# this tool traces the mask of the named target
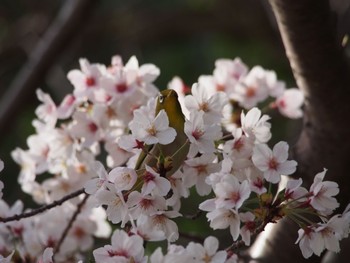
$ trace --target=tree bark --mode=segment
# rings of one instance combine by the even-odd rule
[[[297,175],[302,177],[306,187],[310,186],[316,173],[321,172],[324,167],[328,169],[325,180],[334,180],[339,184],[341,193],[337,197],[343,209],[349,201],[350,193],[346,187],[349,186],[348,165],[350,161],[350,147],[348,117],[350,113],[350,87],[349,70],[342,47],[336,37],[336,22],[331,13],[328,0],[269,0],[276,18],[285,49],[288,58],[297,84],[305,96],[305,112],[302,132],[297,144],[294,148],[293,156],[298,162],[298,168]],[[273,233],[264,242],[264,251],[257,257],[257,262],[305,262],[298,246],[294,244],[297,238],[297,227],[285,220],[274,226]],[[306,262],[320,262],[320,258],[313,257]],[[343,248],[342,253],[350,253],[348,249]]]

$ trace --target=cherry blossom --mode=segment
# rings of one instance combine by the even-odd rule
[[[186,120],[184,130],[189,139],[191,143],[191,152],[211,153],[215,151],[215,146],[214,141],[219,139],[222,135],[221,130],[219,125],[213,124],[209,125],[205,124],[203,117],[205,112],[200,111],[198,112],[191,112],[190,120]]]
[[[36,93],[38,98],[43,104],[38,107],[35,112],[38,117],[46,123],[53,127],[55,126],[57,119],[57,109],[55,104],[50,96],[42,91],[41,89],[37,89]]]
[[[249,246],[251,241],[251,235],[254,231],[256,227],[256,224],[254,220],[255,218],[254,214],[250,212],[245,212],[247,213],[241,213],[240,216],[241,220],[244,224],[240,231],[240,234],[246,246]]]
[[[227,255],[226,251],[217,251],[219,247],[219,243],[218,239],[212,236],[208,236],[204,241],[203,247],[201,244],[190,242],[186,248],[186,249],[191,256],[199,263],[200,262],[207,263],[205,262],[216,263],[224,263],[226,260]]]
[[[252,68],[249,72],[244,78],[243,80],[236,85],[235,92],[230,97],[238,101],[240,105],[246,109],[249,109],[255,106],[260,102],[264,101],[268,97],[269,93],[268,85],[266,79],[266,73],[262,67],[257,66]]]
[[[277,107],[281,114],[289,118],[295,119],[303,116],[303,112],[301,108],[304,102],[304,98],[303,94],[300,90],[295,88],[293,88],[285,90],[283,94],[276,99],[275,106]]]
[[[128,197],[127,204],[130,208],[130,212],[133,218],[137,218],[142,214],[148,216],[150,216],[154,214],[158,211],[164,211],[166,208],[166,202],[164,198],[160,196],[154,195],[153,196],[149,195],[145,195],[140,193],[136,191],[134,191],[130,193]]]
[[[227,98],[226,94],[222,92],[218,92],[210,96],[204,87],[198,84],[194,84],[191,91],[192,95],[185,96],[185,104],[186,108],[190,111],[202,111],[204,112],[203,116],[204,122],[209,124],[219,122],[222,116],[222,110],[224,106],[227,102]]]
[[[301,187],[302,183],[302,179],[301,178],[293,180],[293,179],[288,180],[285,191],[285,199],[297,199],[301,202],[306,201],[306,199],[308,192],[304,187]]]
[[[295,172],[297,163],[294,161],[287,161],[288,155],[288,151],[289,147],[286,142],[278,142],[274,147],[272,151],[266,144],[260,144],[256,145],[253,151],[252,160],[255,166],[264,173],[264,178],[268,181],[273,183],[277,183],[281,180],[281,175],[289,175]]]
[[[5,257],[4,256],[0,254],[0,262],[3,263],[9,263],[13,262],[11,261],[13,256],[15,252],[13,249],[12,253],[11,253]]]
[[[108,219],[114,224],[120,223],[122,223],[122,227],[129,220],[129,216],[128,218],[129,213],[128,208],[125,202],[123,195],[115,189],[113,189],[113,188],[108,190],[102,189],[101,190],[97,192],[95,196],[99,204],[108,206],[107,207],[106,211]]]
[[[52,256],[53,258],[53,248],[51,247],[49,247],[45,249],[43,253],[42,258],[39,259],[38,263],[53,263]]]
[[[155,118],[151,119],[145,118],[145,115],[140,112],[136,110],[134,113],[134,118],[131,124],[130,123],[130,128],[132,132],[136,139],[144,142],[144,143],[149,145],[159,143],[165,145],[170,143],[174,140],[176,136],[176,132],[174,128],[169,127],[169,120],[167,115],[165,111],[161,110]]]
[[[103,247],[94,250],[93,253],[96,263],[111,263],[116,262],[127,263],[131,261],[138,263],[146,263],[148,258],[144,256],[143,242],[142,238],[136,235],[130,236],[125,232],[121,230],[115,230],[111,238],[111,245],[106,245]]]
[[[129,190],[133,187],[137,180],[137,175],[135,170],[130,168],[124,167],[117,167],[113,169],[112,169],[107,176],[107,177],[109,181],[114,183],[114,185],[118,192],[121,192],[125,190]]]
[[[94,178],[86,182],[85,187],[85,192],[89,194],[94,194],[100,189],[105,189],[107,185],[108,181],[107,177],[107,173],[102,163],[96,161],[93,168],[96,173],[98,176],[98,178]]]
[[[248,114],[241,113],[241,117],[242,129],[244,132],[246,136],[259,143],[266,143],[271,137],[271,131],[270,133],[271,124],[267,122],[270,118],[268,115],[265,115],[261,116],[261,111],[257,108],[253,108],[246,113]]]
[[[339,192],[338,184],[334,182],[328,181],[323,181],[325,175],[327,171],[325,168],[324,171],[319,173],[315,175],[314,181],[310,188],[310,193],[313,195],[308,199],[310,199],[310,203],[313,207],[319,211],[327,214],[332,211],[339,206],[339,204],[334,196],[338,194]]]
[[[181,216],[180,212],[174,211],[157,211],[157,212],[149,216],[143,218],[141,222],[143,224],[149,228],[152,229],[156,230],[160,230],[162,231],[169,242],[173,242],[177,240],[179,237],[178,227],[177,224],[170,218],[175,218]]]
[[[217,208],[234,209],[234,208],[239,209],[242,205],[245,200],[250,196],[250,189],[249,184],[246,180],[241,183],[239,183],[238,179],[233,176],[229,175],[224,177],[222,181],[215,185],[214,190],[217,198],[215,202]]]
[[[157,173],[150,167],[146,165],[146,167],[145,165],[146,171],[142,174],[143,184],[141,190],[141,192],[145,195],[152,193],[154,194],[158,194],[162,196],[165,196],[169,191],[171,187],[170,183],[167,179],[162,177]]]
[[[106,69],[104,65],[98,64],[90,64],[87,59],[79,59],[81,70],[71,70],[67,75],[68,80],[73,84],[74,88],[74,97],[84,100],[86,98],[90,99],[94,102],[96,90],[100,88],[100,80],[101,76],[105,73]]]
[[[191,187],[195,185],[198,194],[202,196],[210,193],[211,187],[206,183],[206,179],[208,175],[218,171],[220,167],[218,163],[213,162],[216,157],[214,154],[203,154],[202,156],[195,158],[189,159],[185,161],[184,172],[184,182],[187,187]]]
[[[210,221],[210,228],[211,226],[214,230],[217,229],[225,229],[229,227],[230,229],[230,233],[234,241],[238,239],[240,230],[240,219],[239,215],[236,210],[220,208],[221,209],[216,209],[212,211],[207,214],[208,221]]]

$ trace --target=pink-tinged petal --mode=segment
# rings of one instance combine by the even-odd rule
[[[169,124],[169,120],[166,112],[164,111],[166,110],[161,110],[158,114],[154,120],[154,127],[158,130],[163,130],[167,128],[168,128]]]
[[[148,145],[152,145],[158,143],[159,141],[157,137],[151,136],[146,136],[148,137],[144,138],[144,143]]]
[[[233,221],[232,223],[231,221],[230,228],[230,233],[234,241],[236,241],[238,239],[240,231],[240,222],[239,218],[235,218]]]
[[[198,110],[198,104],[195,98],[191,95],[187,95],[184,99],[184,102],[187,109],[192,110]]]
[[[333,233],[332,234],[328,234],[330,235],[326,237],[328,238],[325,238],[325,248],[330,251],[337,253],[340,251],[339,241]]]
[[[329,181],[325,181],[324,183],[323,181],[324,190],[325,188],[324,195],[331,196],[337,195],[339,192],[338,184],[334,182]]]
[[[214,236],[210,236],[206,238],[204,242],[204,247],[209,256],[211,256],[215,254],[219,247],[219,243],[217,239],[218,238],[212,237]]]
[[[281,179],[281,174],[274,170],[269,170],[265,172],[264,173],[264,178],[267,179],[265,180],[274,184],[278,183]]]
[[[212,211],[216,209],[215,200],[217,199],[211,199],[207,200],[203,202],[199,205],[199,209],[204,211],[208,211],[208,212]]]
[[[79,70],[75,69],[68,72],[67,77],[70,82],[75,86],[80,85],[85,82],[86,76]]]
[[[227,252],[225,251],[220,251],[216,253],[212,258],[212,262],[214,263],[221,262],[225,262],[225,261],[227,257]]]
[[[125,65],[124,68],[127,70],[138,70],[139,68],[139,64],[137,58],[134,56],[132,56]]]
[[[277,162],[282,163],[286,161],[288,157],[288,153],[289,147],[287,143],[283,141],[282,141],[278,143],[273,147],[273,155]]]
[[[159,68],[152,64],[145,64],[140,67],[139,72],[145,82],[150,83],[154,81],[160,74],[160,70]]]
[[[310,239],[310,246],[315,255],[320,256],[321,252],[323,251],[325,247],[324,246],[324,240],[320,234],[318,233],[316,233],[312,235]]]
[[[166,178],[160,177],[157,180],[157,190],[161,196],[165,196],[170,190],[171,186],[170,182]]]
[[[245,126],[250,127],[254,126],[258,121],[261,115],[261,111],[257,108],[255,107],[248,111],[244,118],[244,122]],[[243,112],[242,113],[244,116]]]
[[[319,173],[315,175],[314,180],[314,184],[317,183],[318,183],[322,182],[327,171],[327,169],[324,169],[324,171]]]
[[[292,160],[281,163],[278,166],[278,172],[282,175],[288,175],[293,174],[296,170],[297,162],[293,160]]]
[[[163,131],[161,131],[157,132],[157,137],[158,139],[160,144],[166,145],[172,143],[175,139],[177,134],[175,129],[174,129],[170,127],[167,130]]]
[[[269,168],[269,162],[272,157],[272,152],[269,147],[265,144],[259,144],[255,146],[253,150],[252,160],[254,164],[259,170],[263,171],[267,171]]]

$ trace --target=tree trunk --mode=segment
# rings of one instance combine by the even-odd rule
[[[298,168],[297,175],[302,177],[307,188],[312,182],[315,174],[327,168],[326,180],[334,180],[339,184],[341,193],[338,198],[343,209],[350,200],[348,168],[350,161],[350,145],[348,123],[350,112],[350,87],[349,72],[343,50],[336,36],[336,25],[331,13],[328,0],[269,0],[275,15],[285,48],[296,82],[305,95],[305,112],[303,129],[299,140],[293,151],[293,158],[298,161]],[[294,244],[297,238],[297,227],[285,220],[273,226],[273,233],[264,241],[264,251],[257,257],[257,262],[306,262],[302,257],[299,247]],[[320,262],[321,259],[312,257],[308,262]],[[350,253],[349,249],[342,248],[342,253]]]

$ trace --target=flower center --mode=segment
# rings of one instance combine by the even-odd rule
[[[244,144],[242,139],[240,137],[239,139],[235,141],[233,145],[233,149],[238,150],[236,151],[240,151]]]
[[[156,128],[152,125],[151,127],[146,130],[149,135],[154,136],[158,133],[157,132]]]
[[[89,87],[95,86],[96,83],[95,78],[91,77],[87,77],[85,81],[86,85]]]
[[[203,103],[199,104],[199,109],[205,112],[209,112],[209,106],[207,102],[201,102]]]
[[[126,84],[127,83],[120,83],[115,86],[117,92],[121,93],[125,93],[123,92],[127,91],[128,87]]]
[[[88,124],[88,128],[91,133],[95,133],[98,129],[98,126],[94,123],[92,122]]]
[[[155,177],[152,173],[148,172],[146,172],[143,177],[144,181],[146,182],[153,181]]]
[[[277,170],[278,166],[278,162],[273,158],[271,159],[270,160],[268,164],[269,168],[272,170]]]
[[[204,132],[203,130],[196,128],[198,129],[196,129],[192,132],[192,136],[197,140],[198,140],[202,137],[200,136],[203,136]]]
[[[256,89],[253,87],[248,87],[246,90],[246,97],[251,98],[255,96],[256,94]]]

